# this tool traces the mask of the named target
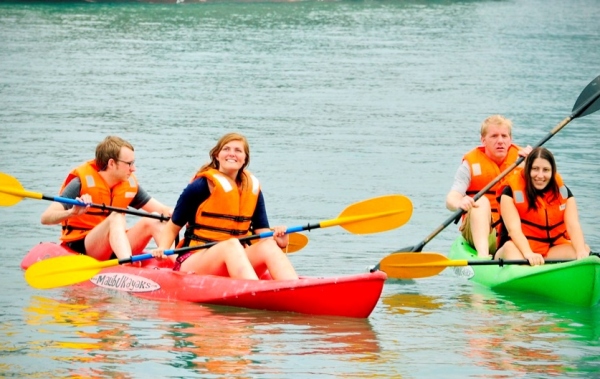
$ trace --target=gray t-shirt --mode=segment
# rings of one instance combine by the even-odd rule
[[[464,160],[457,170],[455,174],[454,180],[450,191],[455,191],[463,195],[466,195],[467,190],[470,184],[471,178],[470,170],[468,162]]]
[[[80,179],[76,177],[70,181],[68,185],[62,190],[61,196],[64,197],[74,199],[80,195],[81,189],[81,183]],[[139,209],[149,202],[151,200],[151,196],[140,186],[138,184],[138,190],[136,195],[133,199],[129,206],[134,208]],[[72,208],[72,205],[66,204],[62,204],[65,210]]]

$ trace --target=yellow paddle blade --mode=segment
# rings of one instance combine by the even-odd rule
[[[288,254],[296,252],[300,250],[305,247],[308,243],[308,238],[306,235],[299,233],[290,233],[289,236],[289,243],[286,249],[283,249],[284,253]]]
[[[24,190],[20,182],[15,178],[11,176],[4,173],[0,173],[0,206],[11,206],[16,204],[22,200],[24,196],[18,196],[19,192]]]
[[[35,288],[44,289],[66,286],[84,281],[90,279],[95,275],[103,268],[118,265],[118,260],[116,259],[101,262],[91,257],[84,255],[72,255],[52,258],[37,262],[28,268],[25,273],[25,278],[29,285]]]
[[[402,195],[387,195],[359,202],[351,205],[345,209],[336,219],[325,221],[320,223],[321,227],[325,227],[333,225],[339,225],[348,231],[355,234],[367,234],[388,231],[400,227],[409,221],[412,215],[413,207],[411,200],[407,197]]]
[[[436,275],[443,271],[446,267],[455,266],[467,266],[469,261],[463,260],[450,260],[446,257],[437,253],[396,253],[389,255],[382,259],[379,265],[379,269],[387,274],[389,278],[406,279],[412,279],[428,277]]]

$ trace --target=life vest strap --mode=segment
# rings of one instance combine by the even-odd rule
[[[566,233],[562,233],[557,236],[553,237],[549,237],[544,238],[526,235],[526,238],[529,240],[535,241],[543,243],[546,243],[552,246],[553,246],[555,242],[566,235]]]
[[[204,244],[215,242],[214,240],[206,238],[198,237],[200,236],[195,235],[191,229],[186,229],[185,233],[184,234],[183,247],[191,246],[190,245],[190,244],[192,240],[198,242],[200,242]],[[245,247],[246,247],[251,245],[251,241],[246,241],[241,244]]]
[[[564,220],[557,223],[558,224],[548,226],[544,225],[537,224],[527,220],[521,220],[521,223],[528,226],[536,228],[543,231],[549,232],[558,227],[564,224]]]
[[[477,190],[467,190],[466,193],[468,195],[473,196],[471,195],[475,195],[480,192]],[[495,191],[489,190],[484,193],[486,194],[495,195],[496,193]]]
[[[201,224],[189,224],[186,229],[186,234],[188,233],[188,229],[192,234],[194,230],[207,230],[220,233],[227,234],[233,236],[242,236],[247,234],[249,230],[231,229],[222,228]]]
[[[230,220],[238,222],[244,222],[251,221],[253,217],[239,216],[238,216],[223,214],[208,212],[202,212],[202,216],[210,217],[213,218]]]
[[[75,230],[83,231],[87,231],[92,230],[91,228],[75,227],[76,226],[67,225],[63,225],[62,228],[63,231],[67,231],[66,235]]]

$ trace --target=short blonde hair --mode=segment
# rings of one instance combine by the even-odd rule
[[[509,134],[512,138],[512,121],[501,115],[497,114],[488,117],[482,122],[481,127],[481,137],[485,137],[486,134],[490,125],[494,125],[507,126]]]

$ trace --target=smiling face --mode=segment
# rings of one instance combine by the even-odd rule
[[[542,158],[536,158],[533,162],[530,172],[531,182],[537,190],[541,190],[545,189],[548,185],[552,177],[553,172],[551,163],[547,160]]]
[[[240,140],[232,140],[224,145],[218,153],[216,157],[220,171],[231,176],[235,177],[238,171],[244,167],[246,162],[245,143]]]

